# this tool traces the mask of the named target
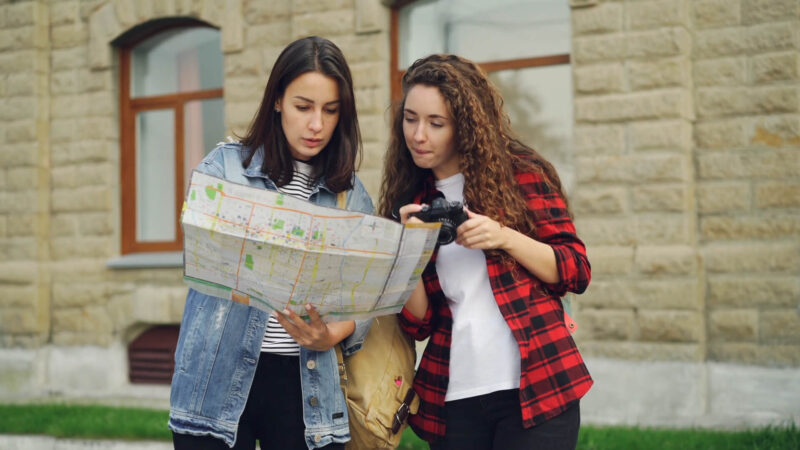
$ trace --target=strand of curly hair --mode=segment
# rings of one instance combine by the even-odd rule
[[[459,154],[460,171],[465,177],[464,200],[472,211],[485,215],[504,225],[530,236],[536,236],[535,217],[527,205],[514,176],[515,170],[534,172],[542,174],[549,188],[562,196],[566,200],[558,175],[553,165],[533,149],[519,141],[512,129],[508,115],[504,112],[502,97],[483,71],[472,61],[453,55],[431,55],[414,63],[405,74],[402,81],[403,100],[394,105],[390,143],[385,156],[384,171],[379,200],[379,213],[386,217],[392,217],[392,210],[411,201],[413,195],[422,189],[422,183],[430,174],[430,170],[417,167],[412,159],[403,134],[403,106],[409,90],[417,84],[436,87],[444,98],[455,127],[455,147]],[[489,251],[509,263],[508,255],[500,251]]]

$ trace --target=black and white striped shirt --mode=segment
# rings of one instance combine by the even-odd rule
[[[296,356],[299,355],[299,346],[289,334],[284,329],[273,315],[270,314],[268,323],[261,347],[261,351],[275,354]],[[277,188],[279,192],[301,199],[308,200],[312,192],[313,172],[313,167],[303,162],[294,160],[294,171],[292,179],[288,184]]]

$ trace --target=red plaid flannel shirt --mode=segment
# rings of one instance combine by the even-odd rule
[[[530,209],[537,212],[536,239],[552,246],[561,281],[554,284],[544,283],[518,264],[511,268],[503,265],[497,257],[487,257],[488,274],[496,301],[519,346],[521,358],[520,400],[524,427],[532,427],[558,415],[577,402],[589,389],[593,382],[564,321],[564,311],[560,298],[568,291],[582,294],[590,280],[590,267],[583,242],[578,238],[562,197],[550,190],[540,173],[515,173],[516,179]],[[419,341],[430,337],[413,384],[421,401],[418,413],[409,417],[409,422],[417,435],[431,443],[445,436],[444,402],[449,380],[449,363],[452,323],[452,316],[435,271],[436,251],[422,275],[430,306],[421,321],[404,308],[398,316],[400,324],[404,331]],[[415,201],[428,203],[438,194],[431,176]]]

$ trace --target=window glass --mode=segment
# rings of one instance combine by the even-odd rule
[[[184,191],[188,186],[191,172],[216,145],[220,141],[224,140],[225,133],[224,116],[224,101],[220,98],[190,101],[185,104],[184,115],[184,174]]]
[[[400,39],[398,65],[402,71],[418,58],[434,53],[455,53],[478,62],[485,62],[561,54],[568,54],[570,50],[570,12],[567,0],[430,0],[415,2],[401,9],[398,22]]]
[[[557,65],[514,70],[504,70],[491,73],[489,77],[501,92],[504,100],[504,109],[508,113],[514,130],[520,137],[522,141],[531,146],[556,166],[563,185],[568,192],[574,181],[574,168],[572,164],[572,134],[573,112],[571,74],[570,65]]]
[[[136,115],[136,191],[137,195],[136,208],[136,239],[141,242],[156,241],[170,241],[176,238],[175,201],[175,125],[174,111],[170,109],[143,111]]]
[[[219,31],[213,28],[201,27],[193,27],[172,30],[158,34],[143,41],[132,50],[131,59],[131,97],[138,97],[160,95],[191,91],[220,88],[223,83],[223,65]]]

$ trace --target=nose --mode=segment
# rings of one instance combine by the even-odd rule
[[[424,127],[421,122],[418,122],[414,129],[413,137],[416,142],[424,142],[426,139],[425,130],[424,132]]]
[[[310,121],[308,125],[309,130],[315,133],[320,132],[323,128],[323,120],[321,111],[315,111],[312,115]]]

